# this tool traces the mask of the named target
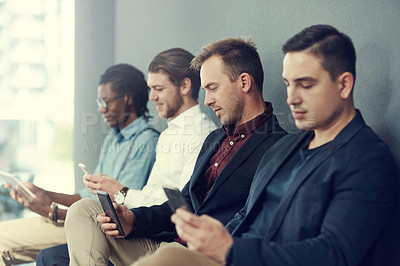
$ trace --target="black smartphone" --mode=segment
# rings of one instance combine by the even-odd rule
[[[98,197],[106,216],[110,217],[111,218],[111,222],[116,224],[120,236],[125,236],[123,229],[120,222],[113,205],[109,195],[107,192],[98,191],[97,194]]]
[[[175,212],[177,208],[184,207],[188,210],[191,211],[192,211],[188,204],[186,200],[182,195],[178,188],[173,188],[165,187],[163,186],[164,191],[168,199],[168,204],[170,208],[173,213]]]

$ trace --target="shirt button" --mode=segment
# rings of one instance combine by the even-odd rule
[[[218,163],[215,163],[214,166],[217,167],[218,165]]]
[[[245,136],[243,133],[241,136],[242,139],[246,137]]]
[[[230,142],[231,147],[234,143],[233,141],[230,141]]]

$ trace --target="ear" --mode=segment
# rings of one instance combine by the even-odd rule
[[[251,76],[247,73],[243,73],[239,76],[238,81],[240,83],[241,89],[244,91],[242,92],[248,93],[252,85],[252,81]]]
[[[344,99],[348,99],[351,95],[353,89],[354,83],[354,76],[349,72],[345,72],[341,74],[337,79],[339,85],[340,91],[340,96]]]
[[[180,88],[181,95],[190,95],[191,91],[191,81],[190,79],[186,77],[182,82]]]
[[[128,106],[132,106],[133,104],[133,96],[128,94],[127,94],[123,97],[125,97],[125,101],[126,101]]]

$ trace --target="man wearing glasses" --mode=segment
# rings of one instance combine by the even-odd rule
[[[124,187],[117,180],[105,175],[85,175],[85,186],[93,192],[98,190],[107,191],[111,188],[116,188],[113,192],[115,201],[130,208],[160,204],[166,201],[166,197],[161,185],[177,187],[181,190],[192,175],[196,160],[204,141],[211,131],[216,130],[216,125],[201,110],[197,100],[200,87],[200,79],[198,71],[190,68],[190,64],[194,56],[186,50],[179,48],[174,48],[162,52],[155,56],[148,66],[149,75],[147,83],[151,90],[149,99],[155,102],[159,117],[167,119],[168,127],[160,135],[157,145],[156,161],[146,184],[141,191],[132,186]],[[85,199],[78,202],[70,209],[69,213],[78,211],[81,215],[76,220],[78,228],[90,228],[93,222],[91,218],[103,213],[101,206],[96,200]],[[64,244],[44,250],[37,256],[37,265],[69,265],[68,246]],[[120,94],[108,95],[108,89],[99,87],[99,99],[110,99],[116,102],[119,101]],[[101,107],[98,112],[103,112],[103,116],[108,123],[118,123]],[[115,106],[115,113],[122,112],[122,106]]]
[[[97,167],[94,172],[98,177],[106,177],[111,176],[115,178],[114,186],[109,186],[102,189],[112,195],[116,194],[125,186],[141,190],[146,183],[155,160],[156,144],[159,136],[158,132],[151,128],[147,122],[148,112],[146,105],[148,100],[148,88],[143,73],[130,65],[121,64],[110,67],[101,77],[98,88],[98,111],[103,115],[104,121],[112,128],[104,140]],[[26,201],[16,189],[11,191],[11,196],[23,205],[43,217],[24,218],[0,223],[2,229],[0,233],[0,250],[1,254],[0,265],[8,265],[34,261],[38,252],[42,249],[54,246],[59,244],[66,243],[65,231],[62,225],[68,210],[58,208],[57,203],[68,207],[75,202],[82,198],[96,198],[95,194],[87,188],[83,188],[74,195],[69,195],[45,190],[29,183],[25,185],[37,196],[32,202]],[[95,175],[84,175],[84,183],[90,182],[86,179]]]

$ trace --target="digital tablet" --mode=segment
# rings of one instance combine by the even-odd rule
[[[120,222],[113,205],[108,193],[107,192],[97,191],[97,195],[99,199],[106,216],[110,217],[112,223],[115,223],[117,226],[117,230],[119,231],[119,235],[122,236],[124,236],[125,235],[122,227]]]
[[[17,185],[20,189],[22,189],[23,196],[30,202],[32,201],[32,199],[36,198],[36,195],[21,182],[18,178],[18,177],[10,173],[3,171],[0,170],[0,178],[4,180],[9,184],[10,184],[13,189],[16,189]]]

